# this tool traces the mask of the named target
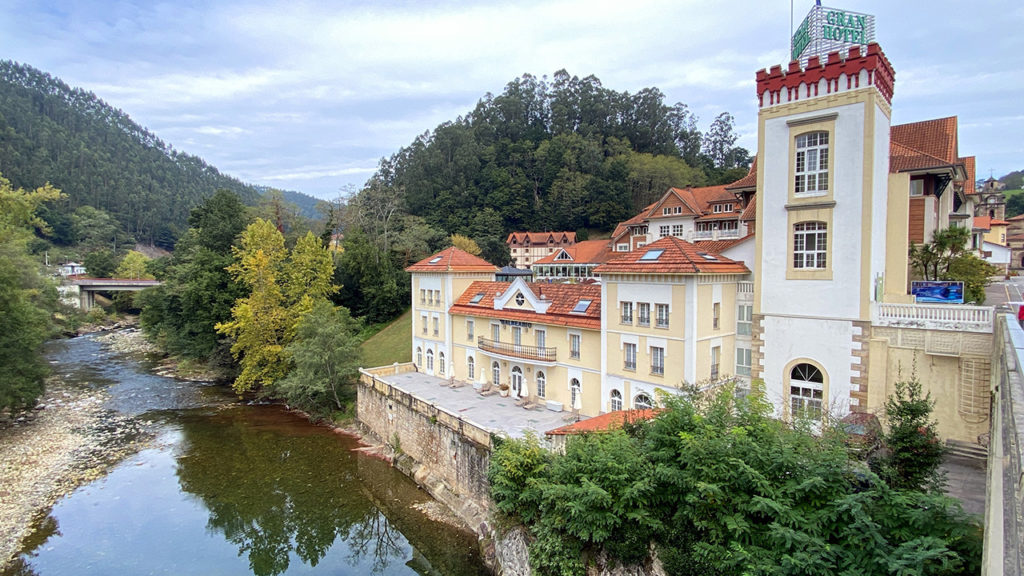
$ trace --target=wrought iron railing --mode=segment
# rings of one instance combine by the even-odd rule
[[[555,362],[557,354],[557,349],[552,347],[542,347],[500,342],[488,338],[480,337],[478,340],[478,345],[480,349],[486,351],[513,357],[542,361],[549,362]]]

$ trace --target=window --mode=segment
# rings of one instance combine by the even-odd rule
[[[711,347],[711,363],[710,378],[713,380],[717,380],[720,373],[720,362],[721,348],[717,346]]]
[[[475,361],[473,357],[469,357],[467,360],[467,378],[472,381],[475,377]]]
[[[467,341],[474,341],[475,322],[472,320],[466,320]]]
[[[421,318],[422,334],[426,335],[428,331],[428,317],[424,314]]]
[[[826,193],[828,189],[829,134],[825,132],[813,132],[806,134],[802,134],[796,138],[796,152],[795,183],[794,192],[798,194],[807,193]]]
[[[620,391],[616,390],[612,390],[610,396],[610,411],[617,411],[622,410],[622,395]]]
[[[633,306],[632,302],[621,302],[621,323],[623,324],[632,325],[633,321]]]
[[[425,289],[421,289],[419,290],[420,296],[420,303],[423,304],[425,303]]]
[[[666,304],[655,304],[656,318],[656,327],[661,328],[669,328],[669,306]]]
[[[581,401],[581,385],[578,379],[574,378],[570,382],[571,401],[571,405],[574,410],[580,409]]]
[[[545,375],[543,371],[537,371],[536,390],[536,395],[542,398],[546,396],[546,379]]]
[[[720,320],[721,306],[719,302],[713,302],[713,329],[717,331],[720,327]]]
[[[434,301],[433,296],[434,291],[433,290],[429,290],[428,289],[427,294],[428,305],[433,305]]]
[[[446,370],[445,357],[444,352],[439,352],[438,356],[439,374],[444,375]]]
[[[663,210],[663,215],[670,215],[671,213],[671,208],[669,207],[664,207]]]
[[[664,349],[660,347],[651,347],[651,374],[658,375],[664,375]]]
[[[737,335],[746,335],[748,336],[752,334],[752,305],[739,305],[737,312]]]
[[[432,350],[428,349],[426,354],[426,368],[428,372],[432,372],[434,368],[434,354]]]
[[[492,363],[492,374],[493,384],[500,387],[501,381],[501,371],[499,363],[496,361]]]
[[[624,343],[623,349],[624,351],[624,370],[635,371],[636,369],[636,360],[637,346],[633,343]]]
[[[515,302],[518,306],[522,306],[525,302],[525,298],[524,296],[521,292],[516,294],[515,298]]]
[[[682,212],[682,206],[675,206],[673,210],[673,213],[676,214],[681,214]]]
[[[622,243],[618,244],[617,243],[616,251],[621,252],[625,252],[629,251],[629,244]]]
[[[637,322],[639,326],[645,327],[650,326],[650,303],[637,303]]]
[[[582,299],[577,302],[575,307],[573,308],[572,313],[585,313],[589,307],[592,301],[587,299]]]
[[[434,291],[434,300],[435,304],[440,305],[441,303],[441,293],[439,290],[435,290],[437,291]]]
[[[642,393],[635,396],[633,400],[633,405],[634,409],[651,409],[653,406],[653,402],[650,396],[646,394]]]
[[[736,348],[736,375],[749,376],[751,375],[751,350],[744,348]]]
[[[433,334],[435,337],[439,335],[439,317],[435,317],[431,320],[433,320]]]
[[[669,235],[670,227],[669,225],[662,225],[660,226],[659,227],[659,236],[664,237]]]
[[[476,293],[472,299],[471,298],[470,304],[478,304],[482,299],[484,297],[484,293]]]
[[[512,343],[517,346],[521,345],[522,335],[522,328],[518,326],[512,326]]]
[[[644,253],[639,259],[641,261],[655,261],[659,259],[662,254],[663,254],[664,250],[660,249],[651,249]]]
[[[570,358],[575,359],[580,359],[580,334],[569,334],[570,342]]]
[[[492,332],[491,337],[494,342],[500,342],[500,324],[491,324],[491,330]]]
[[[684,232],[684,226],[680,224],[676,225],[672,225],[672,235],[678,237],[682,237]]]
[[[802,362],[793,367],[790,374],[790,405],[793,416],[816,419],[821,417],[823,404],[823,375],[817,367]]]
[[[536,346],[539,348],[546,348],[546,330],[536,330],[535,336],[536,338]]]
[[[441,261],[443,257],[441,256],[436,256],[429,261],[429,264],[435,264]]]
[[[827,225],[823,222],[802,222],[794,225],[794,268],[801,269],[825,269],[827,262]]]
[[[721,213],[723,208],[722,205],[717,204],[713,206],[713,213]]]
[[[416,352],[416,365],[418,366],[422,366],[423,364],[423,354],[422,349],[421,347],[417,347]]]
[[[910,181],[910,197],[919,197],[924,195],[924,179],[914,179]]]

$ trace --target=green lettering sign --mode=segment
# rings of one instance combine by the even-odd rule
[[[792,40],[792,59],[798,59],[811,40],[810,35],[810,30],[809,15],[803,21],[795,33]]]

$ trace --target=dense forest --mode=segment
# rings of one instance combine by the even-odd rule
[[[734,181],[745,174],[751,158],[747,150],[737,147],[732,115],[722,112],[703,135],[697,128],[697,117],[683,104],[666,105],[664,94],[656,88],[645,88],[633,94],[608,89],[594,76],[579,78],[561,70],[549,79],[525,75],[508,83],[500,95],[485,94],[471,113],[436,127],[381,163],[369,186],[398,188],[406,211],[445,232],[466,234],[481,242],[480,231],[500,236],[512,230],[585,229],[609,230],[661,195],[670,186],[696,186]]]
[[[186,228],[190,210],[219,188],[235,191],[248,204],[255,204],[260,196],[260,190],[223,174],[200,158],[178,151],[135,122],[125,113],[108,105],[93,93],[70,87],[59,79],[29,66],[9,61],[0,61],[0,171],[15,188],[34,189],[48,182],[66,194],[62,202],[48,207],[44,217],[51,226],[53,240],[65,244],[74,243],[71,216],[79,207],[88,206],[109,212],[127,235],[140,242],[170,248]]]

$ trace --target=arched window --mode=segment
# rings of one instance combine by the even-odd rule
[[[421,347],[417,347],[416,352],[416,365],[422,367],[423,365],[423,354],[422,349]]]
[[[829,186],[829,132],[820,131],[803,134],[796,137],[795,176],[794,192],[798,194],[809,193],[827,193]]]
[[[617,390],[612,390],[610,396],[610,407],[611,411],[617,411],[622,410],[623,403],[622,402],[622,393]]]
[[[493,384],[498,387],[501,383],[501,372],[499,363],[496,360],[492,365],[492,374]]]
[[[827,224],[823,222],[801,222],[794,225],[793,266],[797,269],[823,269],[827,267]]]
[[[536,379],[537,385],[537,396],[542,398],[546,396],[546,377],[543,371],[538,371]]]
[[[633,400],[633,407],[636,409],[649,409],[653,407],[653,402],[650,396],[646,394],[642,393],[635,396]]]
[[[522,369],[518,366],[514,366],[511,371],[511,385],[512,395],[515,397],[519,397],[524,395],[523,376]]]
[[[475,377],[475,361],[473,357],[469,357],[467,360],[467,378],[472,381]]]
[[[578,379],[574,378],[570,381],[571,403],[572,409],[577,410],[581,408],[581,385]]]
[[[445,356],[444,352],[439,352],[438,356],[439,370],[439,374],[444,375],[446,370]]]
[[[823,394],[824,378],[822,372],[816,367],[807,363],[799,363],[792,368],[790,374],[790,406],[793,416],[817,419],[821,417],[823,408]]]
[[[428,349],[426,353],[426,370],[432,373],[434,365],[434,354],[432,349]]]

